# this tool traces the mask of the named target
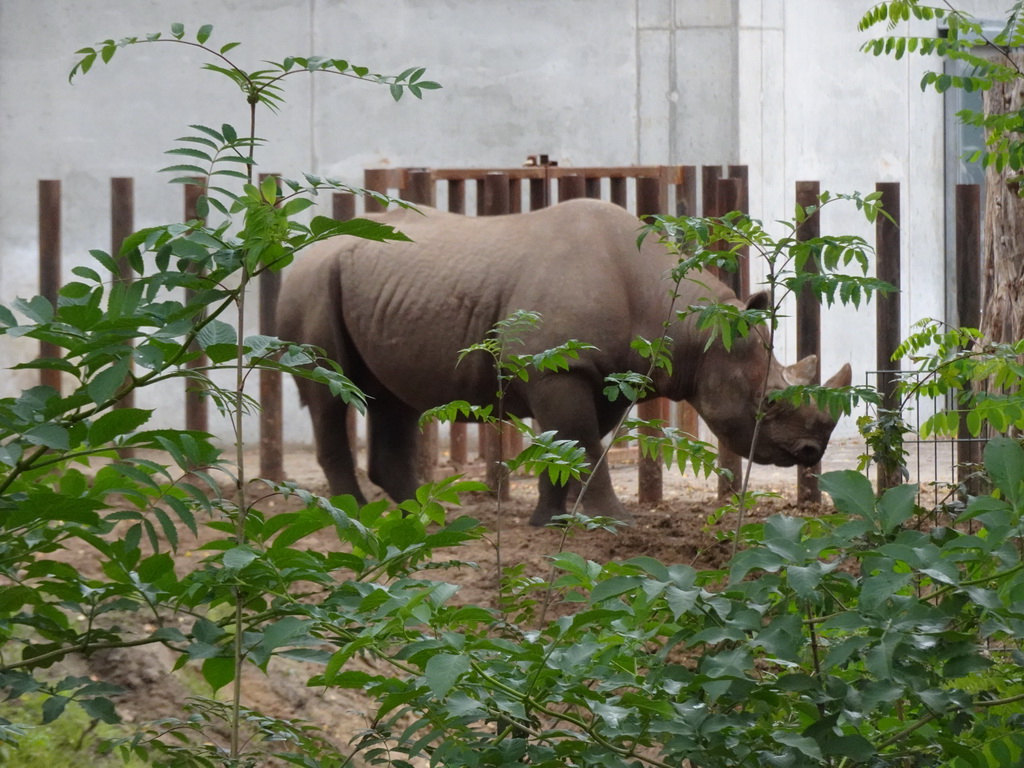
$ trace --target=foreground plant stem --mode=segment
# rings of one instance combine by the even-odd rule
[[[235,514],[236,546],[243,546],[246,541],[245,524],[249,509],[246,496],[246,484],[244,422],[245,348],[242,344],[247,290],[250,278],[249,272],[248,253],[244,251],[237,295],[237,314],[238,342],[235,361],[236,373],[234,422],[237,479],[236,483],[237,509]],[[241,745],[241,715],[242,681],[245,657],[243,642],[245,599],[237,587],[234,591],[234,639],[233,648],[234,676],[232,682],[232,696],[230,728],[230,755],[234,760],[239,757]],[[250,162],[245,166],[249,185],[253,182],[253,164],[256,134],[256,110],[259,100],[250,93],[249,100],[250,113],[249,156]]]

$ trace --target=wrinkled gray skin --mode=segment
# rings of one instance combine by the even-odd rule
[[[495,324],[519,308],[541,313],[541,326],[525,335],[521,353],[539,352],[574,338],[598,347],[570,364],[569,372],[531,374],[528,382],[512,381],[505,405],[507,412],[536,419],[541,430],[557,430],[560,437],[579,441],[593,465],[602,451],[601,440],[619,420],[625,406],[622,398],[610,403],[602,393],[605,375],[631,370],[646,372],[649,365],[630,348],[634,337],[657,339],[670,312],[670,283],[665,277],[676,261],[651,237],[637,250],[638,219],[616,205],[592,200],[575,200],[531,213],[476,218],[423,209],[424,214],[400,210],[377,216],[409,236],[415,242],[382,244],[349,237],[334,238],[310,249],[289,270],[279,299],[278,335],[283,339],[321,346],[369,396],[369,478],[397,501],[412,497],[416,488],[415,455],[418,416],[426,409],[458,399],[481,405],[495,402],[496,376],[489,355],[472,352],[457,366],[459,351],[484,339]],[[705,338],[695,331],[691,320],[671,324],[673,373],[655,373],[657,395],[690,402],[726,447],[747,457],[766,374],[770,391],[810,381],[817,366],[813,356],[785,368],[768,355],[761,334],[736,341],[729,353],[717,343],[704,352]],[[764,419],[753,461],[784,466],[817,464],[825,449],[835,422],[815,408],[772,405]],[[311,412],[319,460],[334,494],[351,494],[363,503],[345,427],[347,407],[324,386],[298,378],[300,397]],[[631,519],[613,491],[606,464],[601,463],[583,500],[587,514]],[[737,302],[733,292],[705,273],[700,283],[683,281],[676,308],[710,299]],[[542,525],[565,510],[567,489],[541,478],[532,525]],[[826,384],[840,387],[851,382],[848,364]],[[767,306],[764,294],[751,298],[751,306]]]

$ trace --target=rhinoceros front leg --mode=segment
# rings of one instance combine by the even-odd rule
[[[589,379],[581,375],[558,373],[536,381],[529,397],[530,407],[542,431],[555,430],[560,438],[574,440],[585,450],[592,470],[586,490],[582,503],[586,515],[612,517],[628,524],[633,522],[632,516],[615,494],[606,462],[597,463],[603,451],[602,438],[614,425],[621,410],[602,400]],[[534,526],[547,525],[553,516],[566,513],[566,500],[570,486],[553,484],[544,473],[539,480],[539,501],[529,523]]]
[[[369,453],[368,472],[370,480],[384,490],[393,501],[400,502],[414,497],[418,486],[416,468],[419,413],[385,394],[372,401],[368,408]]]

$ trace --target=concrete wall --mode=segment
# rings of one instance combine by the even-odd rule
[[[855,30],[860,13],[871,4],[831,0],[397,0],[135,0],[4,0],[0,5],[0,301],[36,293],[36,180],[63,179],[65,272],[86,261],[88,248],[109,248],[109,177],[135,176],[139,228],[181,217],[181,191],[155,173],[170,161],[163,153],[193,123],[244,125],[247,112],[234,87],[215,74],[198,71],[204,60],[194,49],[162,43],[132,47],[69,86],[67,78],[77,48],[108,38],[168,30],[172,21],[186,22],[190,36],[203,22],[215,25],[213,42],[242,41],[232,56],[244,65],[314,53],[335,56],[390,74],[418,64],[445,88],[395,104],[382,88],[337,77],[296,75],[287,81],[286,104],[278,114],[262,113],[257,132],[269,141],[261,169],[295,175],[307,170],[361,184],[363,168],[386,166],[515,166],[529,154],[544,152],[566,165],[745,163],[750,166],[752,213],[767,222],[791,216],[795,180],[820,179],[823,190],[870,192],[878,180],[904,183],[904,274],[912,275],[913,289],[903,296],[906,321],[943,312],[942,100],[917,86],[928,60],[875,59],[857,51],[866,35]],[[870,309],[826,311],[825,373],[850,360],[858,373],[874,368],[874,313]],[[825,231],[862,233],[872,241],[872,229],[847,210],[824,215]],[[5,366],[34,355],[35,346],[0,337],[0,360]],[[308,419],[292,404],[285,422],[289,440],[309,439]],[[180,409],[165,407],[177,394],[156,393],[140,398],[174,423]],[[10,374],[3,385],[5,395],[35,381],[30,372]],[[988,0],[972,4],[975,13],[999,17],[1001,4]],[[792,358],[789,332],[780,357]]]

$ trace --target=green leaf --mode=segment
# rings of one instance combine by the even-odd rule
[[[212,346],[221,344],[232,345],[237,345],[237,335],[233,326],[219,320],[212,320],[200,330],[197,336],[197,340],[201,347],[205,349]]]
[[[93,402],[97,404],[105,404],[112,400],[119,389],[124,385],[128,371],[128,358],[122,358],[118,362],[99,372],[88,382],[87,391]]]
[[[892,533],[897,527],[913,517],[916,506],[916,498],[918,491],[918,485],[904,484],[886,490],[878,502],[878,512],[879,522],[882,532],[886,534]]]
[[[26,495],[14,510],[6,514],[3,522],[8,529],[40,521],[49,521],[60,520],[88,525],[99,524],[99,517],[96,512],[105,506],[103,502],[93,498],[82,498],[56,493],[47,487],[37,487]]]
[[[591,593],[589,601],[593,604],[597,604],[609,599],[619,596],[636,588],[642,586],[644,580],[640,577],[636,576],[614,576],[597,584]]]
[[[602,719],[610,729],[615,729],[631,714],[628,708],[598,701],[592,704],[592,709],[595,715]]]
[[[278,177],[269,174],[261,183],[260,191],[264,199],[268,204],[273,205],[276,203],[278,195],[278,187],[279,181]]]
[[[204,618],[200,618],[195,621],[192,631],[193,635],[198,641],[209,644],[214,644],[226,634],[222,629],[210,620]]]
[[[1024,500],[1024,451],[1017,441],[1007,437],[996,437],[989,441],[984,450],[984,463],[986,468],[991,475],[995,484],[1012,503],[1019,504]]]
[[[105,413],[93,422],[89,429],[88,436],[89,443],[94,446],[98,446],[108,443],[116,437],[132,432],[148,421],[152,414],[152,410],[147,410],[131,408],[121,408]]]
[[[424,678],[433,695],[438,698],[445,697],[459,678],[470,669],[470,660],[468,656],[443,653],[432,656],[428,661],[424,669]]]
[[[174,559],[166,552],[152,555],[144,559],[139,565],[137,569],[139,578],[143,583],[150,584],[154,583],[162,579],[169,574],[173,576],[174,570]]]
[[[82,699],[77,702],[90,718],[109,724],[117,724],[121,722],[121,718],[117,714],[113,702],[106,698],[100,697],[95,698]]]
[[[213,158],[207,153],[201,150],[191,147],[178,147],[166,151],[165,154],[171,154],[200,159],[212,164]]]
[[[226,551],[223,556],[223,563],[226,568],[240,570],[258,558],[258,555],[248,547],[240,546]]]
[[[670,580],[670,575],[668,569],[665,564],[653,557],[641,555],[636,556],[624,561],[623,565],[630,565],[639,567],[655,579],[666,582]]]
[[[821,739],[821,755],[848,758],[856,763],[865,763],[876,755],[873,744],[861,735],[856,733],[840,736],[830,733]]]
[[[772,734],[773,738],[778,742],[787,746],[794,748],[808,757],[815,760],[821,760],[821,750],[816,741],[808,737],[793,733],[781,732],[778,731]]]
[[[902,590],[911,582],[912,573],[907,572],[882,571],[867,577],[863,580],[860,596],[862,608],[869,610],[876,610],[898,592]]]
[[[202,665],[202,676],[211,687],[214,694],[223,687],[233,682],[235,678],[235,664],[232,658],[219,656],[205,659]]]
[[[821,490],[829,494],[838,510],[846,514],[858,516],[873,523],[877,523],[877,517],[875,511],[875,495],[870,480],[862,474],[853,470],[843,470],[821,474],[820,483]]]
[[[310,230],[319,238],[340,235],[349,235],[355,237],[382,242],[389,240],[411,242],[410,239],[392,226],[362,218],[357,218],[342,222],[324,216],[315,216],[310,223]]]
[[[665,600],[671,611],[674,619],[678,620],[680,616],[687,614],[696,606],[700,591],[696,589],[683,590],[678,587],[670,585],[665,592]]]
[[[305,197],[296,197],[286,202],[282,208],[283,216],[291,217],[315,205],[314,201]]]
[[[271,651],[284,645],[291,644],[307,635],[307,630],[314,622],[308,619],[303,619],[293,616],[287,616],[265,627],[261,644]]]
[[[732,583],[739,583],[752,570],[760,570],[772,573],[777,572],[785,563],[784,559],[777,554],[765,548],[755,547],[738,552],[732,560],[730,565],[729,578]]]
[[[799,598],[806,599],[812,596],[820,583],[823,573],[822,565],[818,562],[813,562],[807,566],[790,566],[786,571],[789,584]]]
[[[63,696],[52,696],[45,700],[42,706],[42,724],[47,724],[52,722],[58,718],[64,711],[70,699]]]
[[[12,306],[34,322],[40,324],[46,324],[52,322],[54,315],[54,309],[49,300],[42,296],[35,296],[28,300],[20,299],[16,299],[11,302]]]
[[[869,638],[861,636],[849,637],[832,646],[825,658],[823,664],[824,669],[828,670],[845,665],[849,659],[859,652],[870,643]],[[861,620],[856,618],[859,626]]]
[[[213,26],[209,24],[201,26],[197,33],[197,42],[204,45],[209,38],[213,30]]]
[[[56,424],[42,424],[28,430],[24,435],[25,440],[31,444],[43,446],[56,450],[69,450],[70,446],[68,430]]]

